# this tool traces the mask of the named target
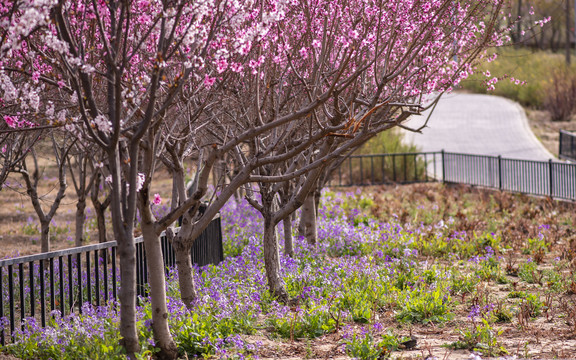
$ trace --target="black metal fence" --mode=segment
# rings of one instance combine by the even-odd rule
[[[51,316],[61,316],[77,311],[82,314],[82,306],[87,303],[97,306],[106,304],[109,300],[116,299],[119,283],[119,269],[116,256],[117,248],[116,241],[22,257],[0,260],[0,341],[2,345],[9,341],[17,326],[24,327],[22,320],[28,317],[35,318],[42,327],[46,326],[47,318]],[[219,263],[224,258],[222,240],[221,223],[219,214],[195,241],[191,252],[192,262],[200,266]],[[142,296],[146,295],[146,286],[148,278],[146,258],[142,237],[136,238],[137,293]],[[166,237],[162,235],[161,240],[166,271],[175,265],[174,250]]]
[[[437,152],[350,156],[334,174],[328,186],[361,186],[394,183],[404,184],[418,182],[442,181],[450,183],[458,183],[498,189],[506,191],[553,197],[559,199],[576,200],[576,164],[550,161],[533,161],[503,158],[499,156],[489,156],[452,153],[442,151]]]
[[[440,159],[440,153],[436,152],[429,152],[427,153],[408,153],[365,155],[352,155],[347,158],[333,175],[328,186],[363,186],[396,183],[400,183],[404,184],[422,182],[434,181],[439,175],[442,169],[435,166]]]
[[[560,130],[559,135],[559,158],[569,160],[576,161],[576,133],[564,130]]]

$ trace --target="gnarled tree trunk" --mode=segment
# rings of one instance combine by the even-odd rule
[[[281,268],[279,258],[279,248],[276,233],[275,224],[269,216],[265,214],[264,219],[264,225],[263,244],[265,268],[270,292],[282,302],[288,302],[288,296],[281,278],[280,273]]]
[[[197,297],[197,293],[194,278],[194,271],[191,259],[191,249],[193,242],[189,238],[192,228],[192,223],[189,215],[185,213],[180,230],[172,239],[173,249],[174,247],[180,289],[181,295],[181,299],[187,308],[187,309],[192,310]]]
[[[291,217],[289,216],[283,219],[284,235],[284,253],[288,256],[293,257],[294,255],[293,245],[292,226]]]
[[[50,251],[50,220],[42,219],[41,221],[40,219],[41,229],[41,237],[40,241],[41,245],[41,253],[45,253]]]
[[[154,340],[156,345],[160,350],[156,355],[158,359],[165,359],[169,360],[176,359],[178,355],[177,347],[173,339],[168,326],[168,311],[166,303],[166,294],[165,271],[160,237],[156,234],[154,224],[154,218],[151,212],[147,194],[147,190],[143,189],[140,194],[140,210],[142,218],[141,226],[146,254],[146,258],[148,267],[148,280],[151,288],[150,297],[152,312],[152,324]]]
[[[86,198],[79,198],[77,204],[76,214],[75,219],[75,244],[77,247],[82,246],[85,240],[84,237],[85,210],[86,206]]]
[[[302,210],[301,221],[303,221],[304,229],[304,235],[308,243],[312,245],[315,245],[317,241],[316,216],[315,203],[315,199],[314,192],[311,192],[306,198],[303,205]]]

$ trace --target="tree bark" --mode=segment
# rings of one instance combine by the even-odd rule
[[[157,358],[169,360],[177,358],[178,354],[177,347],[170,332],[167,319],[168,317],[168,311],[166,303],[166,294],[165,273],[161,243],[160,238],[156,233],[154,227],[154,219],[147,198],[147,192],[143,190],[140,199],[140,209],[142,216],[142,221],[141,225],[148,267],[148,279],[151,289],[150,294],[150,298],[152,310],[152,322],[153,334],[156,347],[160,349],[160,352],[156,354]]]
[[[189,310],[193,310],[194,303],[197,298],[197,293],[194,278],[194,272],[191,259],[191,248],[194,242],[189,239],[192,227],[191,219],[189,215],[185,214],[183,218],[183,222],[179,232],[173,239],[172,242],[175,253],[176,263],[178,274],[179,283],[181,295],[181,299],[187,308]]]
[[[299,222],[298,225],[298,237],[305,237],[306,228],[305,224],[306,222],[305,218],[306,214],[306,212],[304,208],[305,205],[303,205],[301,209]]]
[[[114,149],[108,153],[111,174],[112,178],[111,201],[110,205],[112,218],[112,223],[117,244],[120,273],[120,287],[118,296],[120,304],[120,322],[119,327],[121,338],[120,344],[126,349],[128,358],[132,359],[136,358],[134,354],[139,352],[140,348],[136,322],[136,250],[132,225],[133,219],[125,222],[125,218],[122,209],[122,199],[120,187],[121,185],[119,152]],[[127,220],[131,218],[127,216]]]
[[[84,228],[85,218],[86,198],[79,198],[77,204],[76,214],[75,221],[75,246],[78,247],[84,245]]]
[[[276,231],[274,222],[267,216],[265,216],[264,223],[264,240],[263,238],[265,267],[270,293],[277,297],[279,301],[286,303],[288,300],[288,295],[284,287],[280,274],[279,248],[276,236]]]
[[[101,174],[97,174],[92,185],[92,189],[90,193],[91,200],[96,216],[99,242],[102,243],[107,242],[107,234],[105,220],[105,212],[110,204],[111,198],[110,193],[103,202],[100,202],[99,197],[100,188]]]
[[[303,205],[302,210],[301,221],[304,220],[304,226],[305,230],[304,235],[308,243],[312,245],[315,245],[317,241],[316,216],[315,203],[315,199],[314,192],[311,192],[306,198]]]
[[[293,257],[294,255],[293,244],[292,227],[291,216],[287,216],[283,221],[284,231],[284,253],[288,256]]]
[[[45,219],[40,221],[41,225],[41,253],[45,253],[50,251],[50,220]]]
[[[105,221],[105,208],[104,208],[100,206],[97,209],[95,206],[95,211],[97,218],[97,223],[99,242],[102,243],[107,242],[107,233]]]
[[[140,348],[136,326],[136,256],[135,245],[133,235],[125,233],[124,239],[117,238],[118,244],[118,256],[120,260],[120,287],[119,291],[120,309],[120,333],[122,338],[121,343],[126,349],[129,356],[140,351]]]

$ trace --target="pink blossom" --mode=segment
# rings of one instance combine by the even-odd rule
[[[6,115],[4,116],[4,120],[8,126],[12,128],[16,128],[18,124],[18,122],[17,118],[12,116]]]
[[[32,74],[32,79],[34,83],[38,83],[40,76],[40,72],[38,71],[34,71]]]
[[[239,73],[243,71],[243,65],[239,63],[232,63],[230,66],[231,70],[234,72]]]
[[[226,59],[222,58],[217,61],[217,72],[220,73],[224,72],[228,67],[228,62]]]
[[[209,88],[215,83],[216,78],[206,75],[204,79],[204,85]]]
[[[153,204],[156,205],[160,205],[162,201],[162,200],[161,196],[157,193],[155,194],[154,195]]]

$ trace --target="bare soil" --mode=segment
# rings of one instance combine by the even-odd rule
[[[551,152],[554,156],[558,157],[559,149],[559,130],[576,131],[576,121],[573,116],[570,121],[551,121],[551,117],[549,112],[544,110],[525,109],[530,126],[533,132],[547,150]]]
[[[39,253],[41,248],[40,241],[40,224],[20,175],[12,174],[4,188],[0,189],[0,247],[0,258],[21,256]],[[68,186],[66,193],[54,218],[51,229],[51,250],[56,250],[74,247],[75,217],[77,198],[71,177],[67,178]],[[56,168],[46,159],[41,159],[42,165],[42,172],[38,191],[44,211],[48,212],[58,190],[58,182]],[[152,194],[159,193],[163,200],[162,205],[169,205],[171,190],[171,181],[166,171],[160,170],[157,175],[159,180],[154,183]],[[98,243],[97,227],[93,208],[90,199],[87,200],[85,233],[87,236],[84,245]],[[109,211],[107,211],[107,233],[108,241],[112,240],[112,226],[109,219]]]

